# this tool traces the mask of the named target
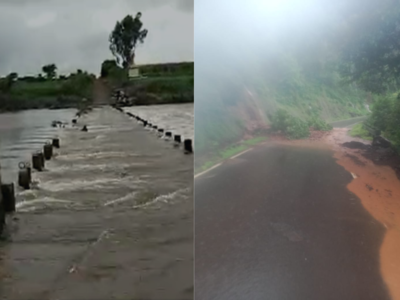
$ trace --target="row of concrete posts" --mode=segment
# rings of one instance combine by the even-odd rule
[[[125,113],[130,117],[135,119],[140,123],[146,128],[156,131],[157,131],[159,137],[165,137],[166,140],[172,140],[172,136],[173,137],[174,147],[178,147],[182,144],[182,140],[181,135],[173,135],[171,131],[166,131],[162,128],[159,128],[158,126],[151,123],[149,121],[142,118],[129,112]],[[183,141],[183,149],[185,154],[192,154],[193,152],[193,147],[192,140],[190,139],[186,139],[184,140]],[[112,106],[116,109],[121,112],[125,111],[121,108],[117,106]]]
[[[31,162],[20,162],[18,166],[19,167],[18,178],[18,184],[21,188],[26,189],[30,189],[32,182],[32,168],[40,172],[44,170],[45,166],[45,161],[51,159],[53,155],[53,148],[60,148],[60,142],[59,138],[54,138],[51,142],[47,142],[43,147],[43,149],[32,154],[31,158]],[[0,177],[0,185],[1,189],[0,200],[0,236],[3,232],[6,224],[6,217],[7,215],[15,213],[16,209],[16,201],[15,188],[14,183],[3,183]]]

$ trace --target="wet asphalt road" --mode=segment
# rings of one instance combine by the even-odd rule
[[[198,300],[226,299],[317,300],[342,300],[391,299],[379,271],[379,250],[385,230],[363,207],[357,197],[347,190],[346,186],[352,179],[351,175],[336,163],[330,151],[273,144],[261,145],[246,153],[195,179],[195,271],[195,295]]]

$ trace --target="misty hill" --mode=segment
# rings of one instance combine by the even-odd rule
[[[381,17],[380,13],[388,9],[383,2],[379,4],[368,1],[353,0],[333,2],[325,1],[284,1],[280,8],[263,6],[251,1],[247,4],[236,4],[225,10],[224,22],[210,31],[214,18],[218,18],[218,8],[214,7],[213,11],[208,10],[209,19],[195,30],[196,66],[195,76],[196,122],[196,153],[214,152],[239,141],[245,137],[255,136],[270,124],[269,116],[282,107],[293,116],[304,120],[311,114],[316,114],[327,122],[369,114],[365,104],[372,104],[378,95],[369,93],[361,83],[349,81],[341,71],[344,65],[342,50],[360,35],[360,33],[373,27]],[[238,22],[245,17],[246,23]],[[198,10],[207,9],[205,5]],[[221,3],[221,10],[226,3]]]

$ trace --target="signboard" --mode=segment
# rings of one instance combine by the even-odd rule
[[[135,78],[139,77],[139,68],[130,68],[129,71],[129,78]]]

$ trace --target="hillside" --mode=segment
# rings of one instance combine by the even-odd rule
[[[343,83],[337,71],[327,70],[311,76],[305,69],[300,67],[296,60],[292,59],[280,76],[277,75],[272,79],[257,69],[247,70],[249,74],[235,80],[222,81],[218,79],[200,82],[198,86],[196,81],[196,150],[199,154],[218,151],[229,145],[237,142],[244,138],[250,138],[256,136],[269,126],[270,122],[269,116],[280,108],[284,109],[292,115],[301,119],[307,118],[312,112],[318,114],[323,120],[330,121],[341,120],[368,114],[365,104],[370,102],[372,98],[364,91],[360,89],[354,84],[350,85]]]
[[[327,1],[311,1],[310,5],[292,7],[283,5],[280,11],[268,10],[256,5],[238,4],[236,8],[228,11],[224,19],[227,21],[216,27],[212,27],[219,17],[218,10],[208,12],[209,18],[203,21],[196,31],[195,48],[202,49],[196,53],[196,85],[195,89],[196,109],[196,137],[195,144],[197,157],[221,157],[226,149],[240,145],[241,141],[264,136],[265,131],[270,125],[271,115],[281,108],[300,120],[305,121],[312,115],[328,122],[370,114],[365,106],[373,107],[374,103],[380,96],[370,92],[361,82],[349,79],[343,72],[343,64],[350,64],[344,58],[344,49],[353,45],[361,33],[374,28],[383,19],[379,13],[390,10],[386,6],[370,1],[351,0],[334,3]],[[240,20],[244,15],[247,20],[246,26]],[[354,56],[363,58],[362,53]],[[227,32],[235,33],[230,36]]]

